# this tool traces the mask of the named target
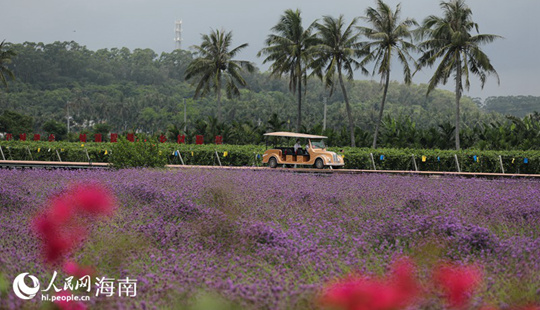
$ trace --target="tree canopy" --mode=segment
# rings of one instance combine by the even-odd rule
[[[238,86],[248,86],[241,73],[244,69],[249,72],[254,72],[254,65],[248,61],[241,61],[233,59],[241,50],[248,46],[247,42],[235,48],[231,48],[232,40],[232,32],[227,32],[223,30],[212,30],[209,35],[202,35],[202,44],[194,47],[197,53],[197,57],[188,66],[185,76],[187,80],[196,80],[195,98],[205,95],[212,91],[216,94],[217,100],[217,119],[221,121],[221,91],[224,86],[228,98],[241,95]]]
[[[302,124],[302,86],[305,89],[307,78],[307,71],[312,61],[311,47],[317,44],[317,39],[313,32],[314,22],[304,29],[300,11],[288,9],[284,12],[279,21],[271,30],[273,33],[268,36],[265,42],[266,47],[261,50],[258,54],[260,56],[266,55],[263,63],[271,62],[270,71],[273,76],[280,77],[284,75],[288,76],[289,82],[289,89],[292,93],[297,95],[297,121],[296,130],[301,132]]]
[[[473,32],[478,33],[478,25],[472,20],[472,10],[466,5],[464,0],[451,0],[440,4],[443,11],[443,17],[429,16],[424,20],[420,33],[421,37],[426,39],[419,46],[424,51],[418,62],[419,68],[433,65],[440,60],[429,83],[428,92],[432,91],[438,84],[446,84],[451,76],[455,76],[455,104],[456,108],[455,117],[455,137],[456,149],[460,150],[460,129],[461,121],[460,102],[464,88],[469,90],[470,84],[470,74],[476,75],[480,79],[482,88],[489,74],[495,75],[498,81],[498,76],[488,56],[481,50],[480,45],[491,43],[500,36],[490,34],[474,34]]]
[[[372,147],[376,149],[379,129],[383,116],[390,79],[392,61],[396,56],[403,69],[403,74],[406,85],[411,83],[412,75],[409,63],[414,61],[409,52],[417,49],[412,42],[412,31],[411,27],[417,25],[416,21],[412,19],[408,19],[401,20],[401,6],[399,3],[394,11],[381,0],[377,0],[377,8],[369,7],[366,11],[366,16],[363,18],[368,22],[369,26],[359,28],[361,33],[368,39],[366,46],[368,53],[362,61],[362,65],[372,62],[374,62],[373,74],[378,73],[381,77],[381,82],[384,83],[384,88],[379,111],[379,116],[375,128]]]
[[[262,132],[273,129],[307,131],[331,136],[340,145],[377,146],[380,126],[381,144],[438,146],[446,148],[451,133],[458,149],[462,138],[466,146],[474,145],[493,128],[502,128],[516,121],[495,113],[485,113],[492,101],[483,102],[462,96],[463,87],[468,87],[468,73],[479,75],[482,84],[489,73],[494,73],[487,57],[477,46],[497,38],[492,35],[471,35],[470,31],[478,29],[462,0],[441,3],[444,17],[427,17],[421,29],[423,50],[418,69],[442,61],[429,85],[408,85],[412,79],[410,64],[415,63],[408,53],[414,49],[410,27],[417,25],[413,20],[400,17],[400,5],[393,9],[380,0],[376,0],[377,7],[367,9],[365,18],[355,18],[347,24],[342,17],[323,16],[322,20],[304,24],[299,10],[286,10],[267,36],[264,48],[258,53],[270,67],[269,72],[259,72],[251,63],[234,59],[247,43],[232,47],[232,32],[212,30],[192,52],[180,50],[158,54],[150,49],[115,48],[92,51],[74,41],[69,42],[8,44],[9,60],[2,63],[3,68],[16,76],[8,91],[0,92],[0,109],[12,111],[33,118],[33,132],[41,132],[54,121],[64,125],[68,119],[68,136],[81,132],[130,132],[153,135],[167,133],[172,141],[179,134],[223,135],[235,143],[257,142]],[[384,88],[377,82],[352,80],[356,69],[367,73],[363,66],[373,63],[373,74],[380,75]],[[404,85],[390,79],[392,58],[399,62],[404,75]],[[456,93],[436,89],[435,86],[448,80],[454,73],[456,77]],[[454,6],[460,7],[457,14],[446,12]],[[310,78],[314,75],[322,79],[323,83]],[[337,82],[341,91],[333,91]],[[457,107],[457,114],[452,109],[453,102]]]
[[[5,41],[5,40],[0,43],[0,81],[7,89],[7,78],[15,79],[13,72],[6,66],[11,62],[11,58],[16,55],[14,51],[8,47]]]

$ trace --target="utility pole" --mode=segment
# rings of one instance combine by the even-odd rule
[[[186,98],[183,98],[184,108],[184,134],[186,133],[187,119],[187,111],[186,102]]]
[[[324,107],[324,114],[323,127],[323,131],[326,130],[327,111],[327,98],[325,97],[323,97]]]
[[[67,122],[67,132],[69,135],[70,131],[70,124],[69,107],[69,101],[67,101],[66,104],[66,112],[67,116],[66,114]]]

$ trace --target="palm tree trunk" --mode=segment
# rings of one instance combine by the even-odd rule
[[[350,135],[351,143],[351,147],[356,147],[355,140],[354,129],[354,125],[352,117],[352,113],[348,97],[345,86],[343,80],[341,70],[341,68],[338,68],[338,74],[339,80],[344,98],[345,99],[347,115],[349,124]]]
[[[456,75],[456,113],[455,134],[455,140],[456,150],[460,150],[460,110],[461,88],[461,73],[462,75],[461,66],[461,60],[458,56],[457,62]]]
[[[380,124],[382,120],[385,102],[386,101],[387,93],[389,85],[389,81],[390,71],[388,71],[387,73],[386,71],[385,85],[384,89],[383,96],[381,103],[378,120],[376,126],[372,147],[374,150],[377,146],[377,140]]]
[[[221,79],[222,78],[218,77],[217,98],[217,117],[218,121],[221,121]]]
[[[301,123],[302,117],[301,117],[302,93],[302,79],[301,74],[298,78],[298,112],[297,127],[296,131],[299,132],[301,132]]]

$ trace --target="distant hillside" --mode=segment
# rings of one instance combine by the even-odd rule
[[[536,112],[540,112],[540,97],[528,96],[503,96],[499,97],[489,97],[485,100],[484,105],[484,109],[488,112],[496,112],[505,115],[511,115],[516,116],[521,118],[536,111]]]
[[[184,71],[194,55],[187,51],[177,50],[159,55],[149,49],[137,49],[117,48],[92,51],[74,42],[57,42],[49,44],[27,42],[12,45],[17,54],[10,67],[17,76],[17,82],[10,82],[9,92],[0,92],[0,110],[11,110],[34,117],[34,126],[37,130],[48,120],[52,119],[65,123],[67,114],[71,119],[71,129],[75,131],[89,128],[96,123],[108,123],[114,131],[138,130],[150,133],[167,129],[168,124],[183,127],[184,97],[186,99],[188,127],[196,127],[197,120],[215,116],[216,104],[214,96],[193,100],[194,87],[184,81]],[[288,90],[288,81],[269,77],[268,73],[257,72],[245,75],[249,88],[242,90],[241,97],[223,101],[224,121],[228,123],[239,122],[265,126],[274,113],[287,126],[295,123],[297,106],[295,98]],[[390,85],[385,113],[393,117],[409,117],[419,129],[454,121],[454,93],[438,89],[426,97],[426,85],[408,86],[395,82]],[[328,99],[328,92],[318,79],[309,79],[303,110],[303,122],[308,129],[322,125],[324,116],[324,102],[327,101],[327,127],[339,130],[345,127],[345,105],[339,89]],[[382,93],[381,84],[373,81],[354,81],[349,83],[349,92],[355,124],[362,129],[371,131],[377,115]],[[483,111],[468,97],[462,99],[463,123],[472,126],[480,122],[493,120],[494,116]]]

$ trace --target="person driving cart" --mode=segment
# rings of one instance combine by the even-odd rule
[[[296,143],[294,146],[294,153],[295,155],[299,155],[300,153],[300,156],[303,152],[302,147],[300,143],[300,139],[298,139],[297,138]]]

